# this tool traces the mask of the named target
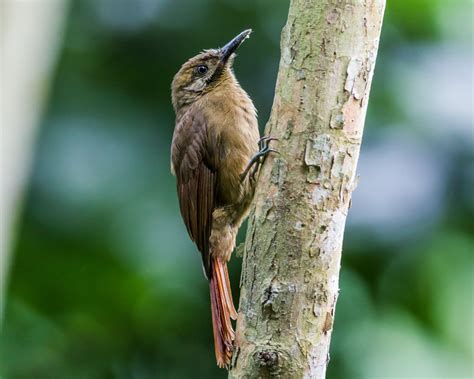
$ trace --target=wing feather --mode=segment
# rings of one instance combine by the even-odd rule
[[[177,188],[181,214],[189,234],[201,253],[205,274],[210,277],[209,240],[212,228],[212,213],[215,206],[214,202],[217,178],[217,173],[210,157],[210,152],[207,123],[204,117],[199,111],[192,111],[183,116],[176,126],[173,138],[171,160],[172,158],[172,166],[177,178]]]

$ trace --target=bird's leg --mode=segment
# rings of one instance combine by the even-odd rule
[[[272,152],[280,154],[277,150],[270,148],[269,145],[270,141],[279,139],[269,136],[265,136],[260,138],[258,142],[259,150],[250,160],[246,167],[244,171],[240,176],[240,179],[243,181],[250,171],[252,169],[251,173],[251,177],[254,178],[259,168],[263,163],[267,155]]]

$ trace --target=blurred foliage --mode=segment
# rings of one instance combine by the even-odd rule
[[[234,63],[237,76],[256,104],[262,130],[271,107],[279,57],[279,35],[287,17],[287,1],[82,0],[71,3],[65,35],[35,153],[34,165],[17,236],[0,347],[0,375],[4,378],[219,378],[227,375],[215,367],[207,286],[198,257],[179,216],[174,180],[169,171],[169,149],[174,123],[169,86],[174,74],[185,60],[204,48],[221,46],[238,32],[250,26],[255,31]],[[472,21],[470,0],[388,0],[388,4],[360,162],[361,179],[347,227],[341,277],[341,289],[333,338],[328,378],[418,377],[467,378],[472,376],[474,212],[472,162]],[[234,258],[230,269],[237,296],[240,259]]]

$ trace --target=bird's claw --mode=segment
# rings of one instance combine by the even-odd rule
[[[274,137],[268,136],[264,136],[260,138],[258,142],[259,149],[260,151],[266,147],[268,147],[269,142],[273,140],[275,141],[279,141],[279,139]]]
[[[269,147],[269,143],[272,141],[279,141],[279,139],[274,137],[268,136],[263,136],[258,140],[259,151],[251,158],[244,171],[241,175],[241,180],[245,179],[251,168],[252,170],[250,174],[253,181],[257,172],[259,168],[263,163],[266,157],[270,153],[275,153],[280,154],[278,151]]]

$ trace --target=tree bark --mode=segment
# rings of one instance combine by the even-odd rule
[[[338,291],[339,273],[344,227],[353,189],[369,93],[377,52],[385,4],[385,0],[292,0],[288,20],[282,32],[280,64],[273,107],[265,134],[280,138],[277,147],[281,155],[269,157],[262,168],[256,192],[255,205],[250,215],[242,269],[240,307],[230,378],[324,378],[328,361],[330,340]]]

